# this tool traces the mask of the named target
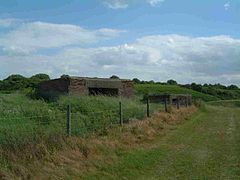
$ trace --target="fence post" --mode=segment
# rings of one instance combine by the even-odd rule
[[[66,125],[67,129],[67,135],[70,136],[71,134],[71,105],[67,105],[67,121]]]
[[[177,99],[177,109],[181,108],[180,107],[179,96]]]
[[[119,122],[121,126],[123,125],[123,121],[122,112],[122,102],[120,100],[119,105]]]
[[[147,117],[150,117],[150,112],[149,101],[149,97],[147,97]]]
[[[164,100],[165,108],[165,112],[168,112],[167,105],[167,97],[165,97],[165,102]]]
[[[190,106],[192,106],[192,98],[191,97],[189,98]]]
[[[172,95],[170,95],[169,98],[169,104],[171,107],[173,102],[172,99]]]

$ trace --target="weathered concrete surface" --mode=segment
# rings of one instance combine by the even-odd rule
[[[134,95],[134,85],[132,81],[130,80],[113,79],[101,78],[96,78],[76,77],[71,77],[67,78],[63,78],[42,82],[39,87],[39,91],[43,93],[53,92],[60,93],[64,93],[78,95],[90,95],[90,93],[89,89],[92,88],[98,89],[104,93],[109,89],[109,91],[113,91],[116,92],[115,95],[130,98]],[[104,94],[107,95],[109,94]]]

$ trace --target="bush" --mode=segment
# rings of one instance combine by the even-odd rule
[[[35,89],[38,85],[40,82],[45,81],[50,79],[50,77],[48,75],[44,74],[37,74],[29,78],[27,78],[21,75],[15,74],[17,75],[11,75],[2,81],[0,81],[0,90],[3,91],[11,91],[22,90],[26,88],[30,88]]]

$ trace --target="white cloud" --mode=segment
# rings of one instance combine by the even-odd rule
[[[230,8],[230,2],[228,2],[224,4],[224,7],[226,11]]]
[[[147,1],[150,5],[154,7],[160,3],[162,3],[166,0],[147,0]]]
[[[108,8],[115,9],[124,9],[128,7],[128,3],[127,0],[105,0],[104,3]]]
[[[9,32],[0,35],[0,45],[4,52],[21,54],[27,53],[27,54],[33,51],[44,48],[57,48],[72,45],[78,45],[82,46],[88,44],[95,43],[101,40],[105,40],[116,37],[123,31],[112,29],[107,29],[107,28],[95,30],[86,30],[79,26],[66,24],[55,24],[40,22],[25,22]]]
[[[134,2],[133,0],[132,1],[128,0],[104,0],[104,4],[109,8],[114,9],[125,9],[129,7],[130,2]],[[153,7],[157,6],[159,4],[164,2],[166,0],[139,0],[135,2],[144,2],[143,1],[149,4]]]
[[[54,55],[50,56],[33,55],[12,57],[0,57],[0,66],[2,69],[2,75],[8,75],[12,73],[21,73],[29,75],[39,72],[44,72],[49,73],[53,77],[57,77],[63,74],[67,74],[79,76],[91,76],[108,77],[115,73],[123,78],[130,78],[137,77],[143,79],[153,79],[157,81],[165,81],[168,79],[176,79],[178,82],[185,83],[191,82],[210,83],[240,84],[240,40],[226,36],[204,37],[192,37],[176,35],[156,35],[143,37],[130,44],[126,44],[117,46],[105,47],[88,48],[72,47],[68,47]]]

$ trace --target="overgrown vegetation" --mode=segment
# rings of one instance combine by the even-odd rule
[[[194,112],[197,110],[193,107],[189,108],[190,109],[184,108],[178,111],[174,111],[170,114],[166,113],[156,113],[151,119],[143,120],[145,121],[134,120],[122,127],[116,126],[107,129],[107,134],[100,135],[95,133],[91,136],[85,138],[75,137],[66,138],[66,136],[49,136],[49,138],[27,143],[23,146],[18,146],[18,149],[0,148],[1,155],[0,171],[0,175],[5,178],[13,179],[20,176],[23,179],[30,179],[38,177],[49,179],[55,178],[57,179],[62,178],[77,179],[97,168],[103,167],[108,164],[110,165],[115,163],[115,158],[119,158],[130,150],[136,149],[138,148],[151,146],[150,142],[160,135],[163,135],[177,124],[182,122]]]
[[[47,136],[50,134],[66,135],[66,111],[67,105],[71,104],[72,118],[72,131],[73,135],[87,135],[92,132],[99,133],[106,133],[105,129],[110,126],[115,124],[119,124],[119,98],[99,96],[83,96],[85,97],[62,96],[59,100],[50,103],[42,100],[33,100],[20,93],[14,93],[10,94],[0,94],[0,144],[9,145],[16,145],[20,143],[24,144],[26,142],[32,142],[36,140],[36,138]],[[136,98],[135,100],[122,99],[123,122],[127,122],[131,119],[143,119],[146,114],[146,105]],[[162,105],[152,104],[151,107],[151,113]]]
[[[64,131],[64,124],[65,122],[63,118],[64,114],[60,110],[52,108],[51,106],[43,101],[39,100],[34,100],[30,99],[23,94],[14,93],[12,94],[0,94],[0,144],[6,146],[18,146],[19,144],[23,144],[33,142],[38,138],[48,135],[52,133],[58,133]]]
[[[220,84],[205,84],[203,85],[194,83],[190,84],[179,84],[174,80],[171,79],[166,82],[154,82],[153,80],[149,81],[142,81],[134,77],[133,81],[136,85],[137,91],[143,94],[152,93],[187,93],[192,94],[194,99],[201,99],[205,101],[221,100],[240,99],[240,91],[239,87],[235,85],[231,85],[227,86]],[[25,92],[29,97],[34,98],[38,98],[36,91],[38,84],[43,81],[49,80],[51,78],[46,74],[37,74],[29,78],[16,74],[17,75],[12,75],[1,81],[0,79],[0,91],[2,92],[9,93],[17,90]],[[119,79],[119,76],[114,75],[109,78],[115,79]],[[68,75],[62,75],[61,78],[68,78]]]
[[[46,74],[38,74],[31,76],[33,77],[28,78],[21,75],[15,74],[17,75],[11,75],[5,79],[1,81],[0,82],[0,91],[10,92],[18,90],[22,90],[28,88],[35,89],[38,85],[40,82],[45,81],[50,79],[50,77]]]
[[[201,86],[201,90],[194,86],[186,86],[178,85],[176,81],[170,80],[166,83],[144,82],[134,79],[135,84],[136,94],[135,99],[121,99],[123,111],[123,121],[139,124],[136,126],[131,126],[127,128],[119,128],[119,110],[119,98],[114,97],[96,96],[62,96],[54,101],[48,102],[41,99],[36,99],[35,91],[39,83],[46,80],[49,80],[49,76],[44,74],[40,74],[27,78],[20,75],[13,75],[0,82],[0,180],[1,178],[1,169],[9,170],[14,174],[26,179],[29,178],[29,171],[24,170],[20,167],[15,167],[15,164],[20,164],[20,166],[27,167],[26,164],[34,160],[48,160],[54,158],[54,154],[67,147],[67,150],[74,150],[79,151],[86,159],[89,155],[89,148],[78,141],[82,138],[75,140],[79,143],[75,144],[74,136],[70,139],[66,139],[66,108],[70,103],[72,114],[72,135],[79,137],[91,138],[92,134],[104,138],[109,137],[114,142],[121,138],[124,147],[128,143],[128,147],[135,143],[142,142],[162,131],[166,126],[171,125],[175,119],[181,119],[186,117],[184,113],[188,113],[188,109],[184,109],[176,112],[174,109],[169,114],[165,114],[158,117],[162,121],[149,121],[149,125],[145,126],[145,121],[139,121],[146,116],[146,105],[141,100],[143,95],[150,94],[168,93],[179,94],[192,94],[195,103],[201,111],[207,113],[207,108],[204,101],[208,101],[212,105],[216,105],[232,107],[240,107],[239,100],[223,101],[219,100],[224,99],[239,98],[238,94],[239,90],[237,86],[224,87],[219,85],[215,86],[209,85]],[[162,104],[150,104],[151,113],[158,109],[163,109]],[[115,154],[122,153],[122,146],[120,145],[114,151]],[[229,93],[214,93],[216,89]],[[119,134],[114,134],[110,126],[119,132]],[[102,149],[93,149],[106,153],[103,146]],[[151,157],[150,164],[156,157]],[[214,89],[211,93],[208,89]],[[20,156],[22,162],[18,162]],[[203,88],[208,90],[204,93]],[[111,78],[118,78],[116,75]],[[30,151],[28,155],[24,153]]]
[[[180,86],[190,89],[206,94],[208,94],[223,100],[238,99],[240,99],[240,89],[235,85],[226,86],[219,84],[213,84],[215,85],[209,84],[200,85],[202,84],[191,83],[193,84],[182,85]]]
[[[181,87],[177,85],[169,85],[151,84],[137,84],[136,83],[135,88],[138,94],[161,94],[165,93],[176,94],[191,94],[193,97],[193,99],[200,99],[206,101],[212,101],[217,100],[220,98],[211,95],[205,94],[189,89]]]
[[[0,141],[1,144],[15,144],[34,141],[39,137],[47,136],[50,134],[64,134],[66,130],[66,108],[68,104],[72,104],[72,118],[73,134],[86,135],[90,132],[106,133],[106,127],[119,123],[119,99],[112,97],[77,97],[61,96],[58,100],[51,102],[46,102],[41,99],[37,100],[33,98],[35,90],[40,82],[51,79],[45,74],[38,74],[28,78],[18,75],[12,75],[0,82],[0,91],[5,94],[0,94],[0,126],[1,124]],[[216,95],[211,95],[204,93],[198,92],[199,85],[193,84],[188,87],[186,86],[180,87],[175,80],[170,80],[165,83],[160,83],[141,81],[135,78],[134,81],[137,94],[133,100],[122,99],[123,109],[123,121],[126,122],[130,119],[141,119],[145,117],[146,111],[146,105],[141,102],[142,95],[151,94],[166,93],[183,94],[187,93],[191,94],[196,102],[199,102],[198,99],[205,101],[214,101],[222,99]],[[230,86],[228,87],[220,85],[204,85],[204,88],[220,88],[232,93],[240,91],[237,86]],[[151,104],[151,108],[152,113],[156,109],[163,106],[156,104]],[[113,76],[110,78],[118,78],[117,76]],[[12,92],[7,95],[5,92]],[[63,75],[63,77],[68,77],[67,75]],[[19,93],[13,93],[17,91]]]
[[[66,109],[67,105],[71,104],[72,118],[72,136],[85,137],[92,134],[103,135],[107,135],[110,126],[119,126],[119,113],[119,99],[112,97],[91,96],[81,97],[62,96],[60,99],[54,102],[46,102],[42,100],[34,100],[21,93],[12,93],[10,94],[0,94],[0,166],[10,166],[7,164],[16,158],[14,154],[18,155],[30,148],[32,151],[22,157],[24,159],[41,158],[49,153],[62,149],[62,145],[61,141],[66,138]],[[126,122],[132,119],[142,120],[145,116],[145,105],[138,99],[134,100],[122,99],[123,113],[123,121]],[[44,149],[41,148],[42,145],[44,145]]]
[[[164,91],[165,89],[170,93],[179,93],[177,92],[185,93],[183,92],[192,94],[194,98],[199,98],[206,101],[211,101],[215,99],[209,96],[207,97],[203,95],[200,95],[200,93],[210,95],[216,99],[228,100],[233,99],[240,99],[240,88],[236,85],[231,85],[227,86],[220,84],[203,84],[205,85],[193,83],[189,84],[179,84],[174,80],[169,80],[166,82],[162,82],[146,81],[142,81],[136,78],[133,79],[133,80],[137,86],[141,87],[145,87],[144,93],[154,93],[158,93]],[[156,86],[157,87],[161,88],[161,90],[156,90]],[[185,90],[189,89],[193,91]],[[152,87],[152,90],[149,88],[150,87]],[[148,92],[146,89],[148,87]],[[196,91],[199,92],[199,93],[196,93]]]

